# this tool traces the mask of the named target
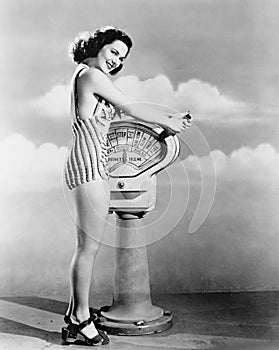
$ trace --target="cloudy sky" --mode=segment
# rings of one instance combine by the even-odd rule
[[[207,141],[211,154],[200,154],[199,162],[206,165],[210,156],[215,159],[217,174],[217,193],[215,207],[222,212],[225,208],[224,202],[230,200],[231,210],[230,219],[234,217],[233,210],[239,210],[239,206],[245,208],[246,217],[256,217],[260,227],[266,224],[261,208],[268,208],[270,229],[273,239],[278,226],[274,212],[278,198],[278,104],[279,78],[278,21],[279,3],[275,0],[116,0],[2,0],[0,7],[0,32],[2,47],[0,58],[1,120],[0,139],[1,173],[0,191],[5,197],[5,207],[15,201],[24,203],[25,196],[29,197],[27,206],[19,206],[17,231],[6,214],[3,219],[5,230],[16,237],[21,234],[21,221],[29,217],[34,209],[32,198],[42,194],[48,203],[61,191],[62,169],[70,138],[69,99],[69,83],[75,67],[67,55],[68,44],[78,32],[109,24],[122,28],[132,37],[134,45],[121,73],[114,78],[117,86],[136,100],[155,103],[182,111],[190,109],[194,117],[195,124]],[[241,219],[238,227],[235,221],[232,225],[236,232],[247,232],[248,237],[255,232],[255,226],[241,226]],[[198,170],[191,157],[182,160],[191,177]],[[221,215],[211,216],[211,225],[227,228]],[[181,179],[181,173],[173,171],[171,176],[174,183]],[[41,221],[47,222],[49,213],[42,209]],[[189,131],[189,135],[183,135],[182,139],[185,143],[193,131]],[[40,221],[32,230],[40,231]],[[191,186],[195,198],[194,180]]]

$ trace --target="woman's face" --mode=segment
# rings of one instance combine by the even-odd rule
[[[119,40],[115,40],[115,41],[111,43],[104,46],[99,52],[97,58],[97,64],[98,68],[102,70],[105,74],[107,74],[116,68],[121,64],[123,64],[125,58],[128,52],[128,48],[125,43]]]

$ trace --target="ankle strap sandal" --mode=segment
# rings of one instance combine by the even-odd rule
[[[110,341],[108,336],[106,332],[104,331],[98,330],[98,334],[94,337],[92,338],[88,338],[82,331],[82,330],[96,320],[96,314],[95,314],[91,312],[89,318],[79,324],[73,323],[70,317],[71,316],[65,315],[64,320],[67,325],[67,327],[63,327],[62,330],[62,338],[64,342],[69,343],[75,343],[78,339],[79,341],[78,336],[81,336],[83,344],[94,346],[105,345],[109,343]]]

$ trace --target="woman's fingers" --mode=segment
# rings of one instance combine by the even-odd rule
[[[186,121],[191,123],[191,122],[193,118],[191,114],[190,115],[190,111],[186,111],[188,112],[180,112],[172,114],[171,113],[171,117],[179,120]]]
[[[171,119],[170,120],[170,128],[177,132],[180,132],[188,130],[191,126],[192,117],[188,111],[186,115],[186,113],[179,113],[173,114]]]
[[[190,126],[183,122],[181,127],[182,129],[182,131],[184,131],[188,130]]]
[[[192,122],[188,120],[183,120],[183,124],[187,127],[189,127],[193,124],[190,123]]]
[[[191,114],[190,115],[190,111],[188,111],[186,115],[184,115],[183,119],[189,123],[191,123],[191,122],[193,118]]]
[[[186,118],[188,119],[183,119],[182,122],[183,126],[182,127],[184,131],[189,129],[190,128],[192,124],[191,123],[191,119],[190,119]]]

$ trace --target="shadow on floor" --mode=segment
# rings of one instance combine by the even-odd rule
[[[149,336],[150,337],[162,338],[177,334],[189,334],[215,336],[258,339],[275,340],[279,340],[279,315],[278,300],[279,292],[270,292],[254,293],[224,293],[190,294],[154,295],[152,297],[153,304],[160,306],[171,311],[174,315],[172,328],[162,333]],[[39,338],[53,344],[61,344],[61,338],[60,329],[56,332],[51,332],[41,329],[3,318],[0,318],[1,333],[22,335]],[[33,296],[31,297],[1,297],[0,300],[6,301],[53,313],[63,316],[67,308],[67,302]],[[98,306],[103,305],[98,298]]]
[[[0,325],[1,333],[4,333],[12,335],[25,336],[40,339],[53,344],[61,345],[61,333],[59,332],[52,332],[41,329],[10,320],[0,317]]]
[[[162,335],[181,333],[189,333],[194,334],[245,338],[260,339],[279,339],[279,292],[246,292],[244,293],[216,293],[174,294],[166,296],[154,295],[152,298],[153,303],[172,311],[174,315],[173,323],[173,327]]]
[[[25,306],[32,307],[32,308],[45,311],[55,313],[62,315],[64,315],[67,309],[68,303],[66,302],[56,300],[52,299],[34,296],[23,297],[17,296],[19,297],[0,297],[0,300],[6,301]]]

